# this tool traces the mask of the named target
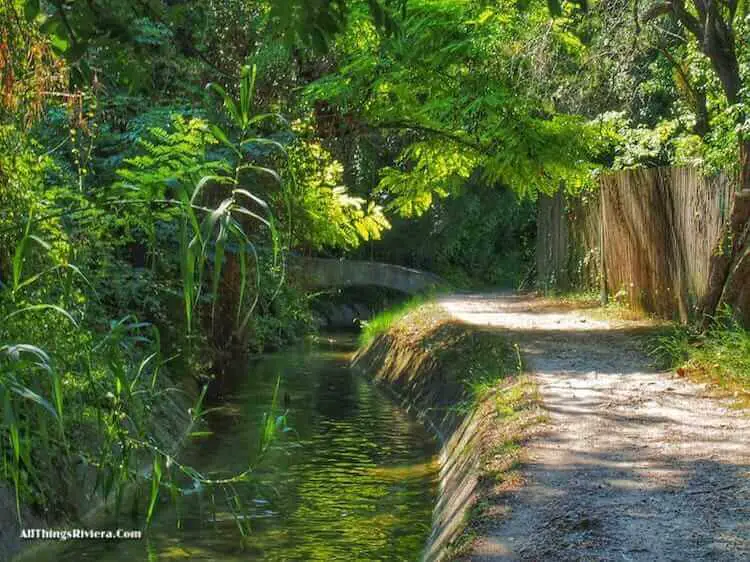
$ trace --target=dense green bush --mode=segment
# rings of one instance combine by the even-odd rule
[[[363,210],[360,200],[346,201],[326,168],[336,164],[311,157],[302,166],[296,154],[317,152],[300,141],[288,152],[289,136],[282,143],[266,135],[285,124],[280,115],[255,111],[255,67],[243,67],[236,96],[219,85],[211,85],[225,113],[150,109],[119,133],[93,124],[111,117],[97,114],[91,97],[80,97],[72,113],[55,104],[48,108],[48,125],[30,133],[11,123],[0,127],[0,243],[0,477],[15,487],[19,515],[23,504],[56,515],[70,510],[80,472],[95,471],[94,491],[119,501],[126,486],[151,476],[152,486],[147,518],[162,487],[175,494],[186,479],[217,485],[230,484],[235,476],[216,482],[179,463],[176,448],[200,417],[205,388],[187,415],[194,375],[204,381],[221,376],[230,356],[278,348],[311,330],[311,317],[306,297],[288,285],[284,257],[290,243],[306,248],[322,244],[352,246],[388,225],[374,207]],[[323,213],[291,237],[290,221],[304,213]],[[283,423],[283,415],[262,429],[265,443]],[[166,420],[183,423],[183,432],[163,426]],[[70,148],[60,152],[42,146],[50,141]],[[177,396],[178,413],[164,413]],[[173,381],[168,374],[180,373],[182,381]],[[80,121],[66,130],[66,119]],[[289,185],[300,188],[296,199]],[[274,167],[285,168],[283,179]],[[250,470],[235,477],[247,478]]]
[[[535,232],[535,206],[533,202],[520,200],[509,190],[469,185],[457,197],[436,202],[423,216],[408,221],[395,219],[393,229],[385,233],[382,242],[372,246],[372,255],[379,260],[407,265],[437,273],[453,284],[460,287],[498,287],[517,288],[528,273],[533,259]]]

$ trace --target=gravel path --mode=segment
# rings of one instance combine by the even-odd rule
[[[470,560],[592,560],[635,561],[750,560],[750,415],[730,409],[728,402],[702,397],[704,387],[653,369],[648,358],[635,345],[634,336],[642,324],[591,319],[583,311],[561,310],[549,301],[497,295],[451,295],[440,302],[456,318],[472,324],[496,327],[513,335],[535,375],[550,422],[548,428],[529,442],[524,470],[526,485],[509,499],[511,516],[497,522],[477,541]]]

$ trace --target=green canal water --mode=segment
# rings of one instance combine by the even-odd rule
[[[275,386],[280,377],[280,395],[288,394],[288,423],[293,429],[271,451],[256,472],[253,482],[234,485],[233,496],[218,488],[184,496],[177,507],[164,498],[147,535],[141,540],[70,542],[46,559],[64,562],[164,561],[331,560],[384,561],[417,560],[430,530],[432,512],[437,492],[437,444],[423,426],[406,414],[387,394],[347,368],[355,340],[341,336],[322,340],[311,347],[268,355],[237,371],[232,388],[221,400],[222,408],[209,416],[210,435],[194,442],[185,452],[184,460],[204,473],[238,473],[245,469],[258,447],[258,426],[271,401]],[[251,529],[244,540],[237,523],[244,523]],[[131,528],[126,520],[120,520],[118,527]]]

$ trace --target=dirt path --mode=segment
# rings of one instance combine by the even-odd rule
[[[638,324],[590,319],[582,312],[555,309],[548,301],[488,295],[453,295],[440,302],[456,318],[474,324],[495,326],[513,333],[535,374],[550,422],[548,429],[530,442],[524,471],[527,484],[510,498],[511,514],[478,541],[470,560],[594,560],[633,561],[750,560],[750,415],[729,409],[727,402],[701,397],[703,387],[651,369],[649,359],[634,345]]]

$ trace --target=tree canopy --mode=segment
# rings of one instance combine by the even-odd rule
[[[311,296],[303,294],[287,268],[288,254],[374,258],[433,269],[456,282],[518,286],[533,276],[534,200],[541,194],[595,190],[599,173],[626,168],[683,165],[738,174],[741,189],[712,264],[707,312],[713,312],[726,285],[741,285],[750,270],[750,151],[746,85],[750,59],[747,4],[733,0],[49,0],[0,0],[0,401],[6,414],[0,417],[2,475],[15,487],[19,502],[54,503],[53,489],[38,475],[52,471],[58,453],[69,473],[75,469],[69,435],[103,434],[78,455],[101,468],[105,490],[139,475],[132,460],[149,454],[156,473],[174,465],[168,453],[148,439],[163,372],[188,372],[200,380],[222,371],[231,351],[276,348],[312,329]],[[155,483],[149,516],[161,486]]]

